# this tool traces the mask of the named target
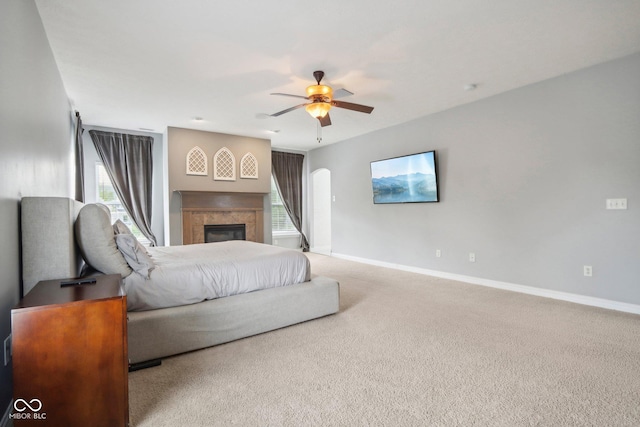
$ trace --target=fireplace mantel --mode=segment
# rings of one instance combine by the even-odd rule
[[[240,193],[218,192],[186,191],[180,191],[182,202],[181,214],[183,231],[182,236],[183,244],[204,243],[204,224],[246,224],[246,240],[264,243],[264,198],[267,194],[259,193]]]

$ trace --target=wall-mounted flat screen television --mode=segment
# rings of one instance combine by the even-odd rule
[[[419,153],[371,162],[371,172],[374,204],[409,203],[438,202],[438,190],[436,156],[435,151]]]

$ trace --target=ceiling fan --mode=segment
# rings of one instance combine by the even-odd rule
[[[309,102],[292,107],[270,115],[276,117],[294,110],[304,107],[311,116],[318,119],[322,127],[331,125],[331,120],[329,114],[330,107],[337,107],[369,114],[373,111],[373,107],[341,101],[337,101],[334,99],[353,95],[353,93],[345,89],[339,89],[334,92],[330,86],[322,85],[320,83],[324,76],[324,71],[314,71],[313,75],[317,83],[316,85],[308,86],[306,90],[307,96],[295,95],[283,93],[271,93],[271,95],[276,95],[300,98],[308,100]]]

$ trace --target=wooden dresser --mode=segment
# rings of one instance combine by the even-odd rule
[[[40,281],[20,302],[12,311],[14,406],[11,413],[14,426],[100,426],[111,427],[128,425],[128,373],[126,297],[122,288],[120,275],[99,276],[96,283],[67,286],[61,286],[61,280]]]

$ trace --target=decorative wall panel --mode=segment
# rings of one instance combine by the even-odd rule
[[[213,179],[215,180],[236,181],[236,162],[235,157],[231,151],[227,147],[223,147],[213,156],[214,171],[214,175]]]
[[[240,164],[240,177],[250,179],[258,179],[258,163],[256,157],[252,153],[248,152],[242,158]]]
[[[199,147],[195,145],[188,153],[186,159],[186,175],[202,175],[204,176],[208,175],[208,160],[206,155],[203,150]]]

